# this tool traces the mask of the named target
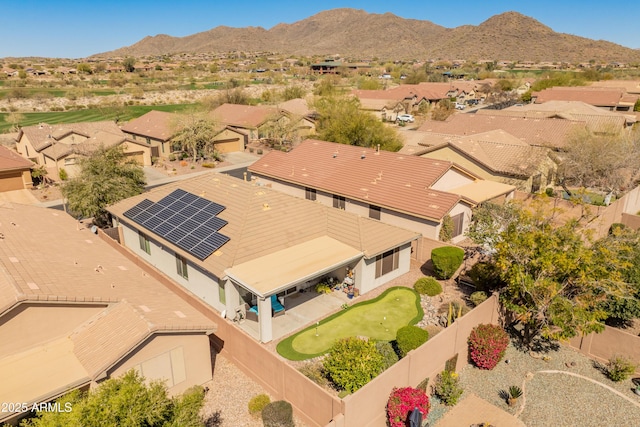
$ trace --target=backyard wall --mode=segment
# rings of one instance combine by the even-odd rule
[[[410,386],[415,387],[427,378],[434,379],[438,373],[444,370],[446,361],[458,354],[456,370],[460,370],[468,364],[468,350],[467,339],[472,329],[478,324],[489,323],[497,324],[499,319],[498,305],[498,297],[494,295],[470,312],[439,333],[417,349],[410,352],[406,357],[402,359],[355,393],[344,398],[342,402],[342,416],[336,418],[326,427],[386,427],[386,413],[385,409],[388,398],[393,388]]]
[[[640,374],[640,342],[640,337],[630,334],[619,329],[606,326],[604,332],[600,333],[593,333],[583,337],[576,337],[570,340],[567,345],[578,350],[581,353],[593,359],[606,363],[611,356],[616,355],[623,355],[631,358],[637,365],[636,372]]]

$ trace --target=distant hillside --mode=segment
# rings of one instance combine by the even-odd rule
[[[132,46],[96,55],[101,57],[112,56],[144,56],[179,53],[196,53],[242,51],[267,51],[298,55],[338,55],[360,58],[375,57],[393,59],[427,58],[432,59],[471,59],[585,62],[590,60],[614,62],[640,62],[640,50],[627,48],[607,41],[597,41],[581,37],[556,32],[534,19],[515,12],[508,12],[494,16],[477,26],[467,25],[449,29],[427,21],[401,18],[390,13],[373,14],[360,10],[342,8],[325,11],[292,24],[280,24],[268,30],[260,27],[236,28],[220,26],[207,31],[179,38],[166,35],[148,36]]]

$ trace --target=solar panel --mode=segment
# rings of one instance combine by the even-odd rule
[[[125,212],[123,215],[201,260],[205,259],[231,239],[217,232],[228,223],[215,215],[223,211],[225,207],[178,188],[155,203],[146,198]]]

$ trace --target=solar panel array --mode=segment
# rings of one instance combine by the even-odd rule
[[[205,259],[231,239],[218,231],[228,223],[216,216],[225,209],[225,207],[180,189],[179,188],[155,203],[146,198],[125,212],[124,216],[158,235],[201,260]]]

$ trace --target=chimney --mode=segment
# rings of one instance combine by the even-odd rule
[[[379,154],[380,150],[380,144],[377,144],[376,154]]]

